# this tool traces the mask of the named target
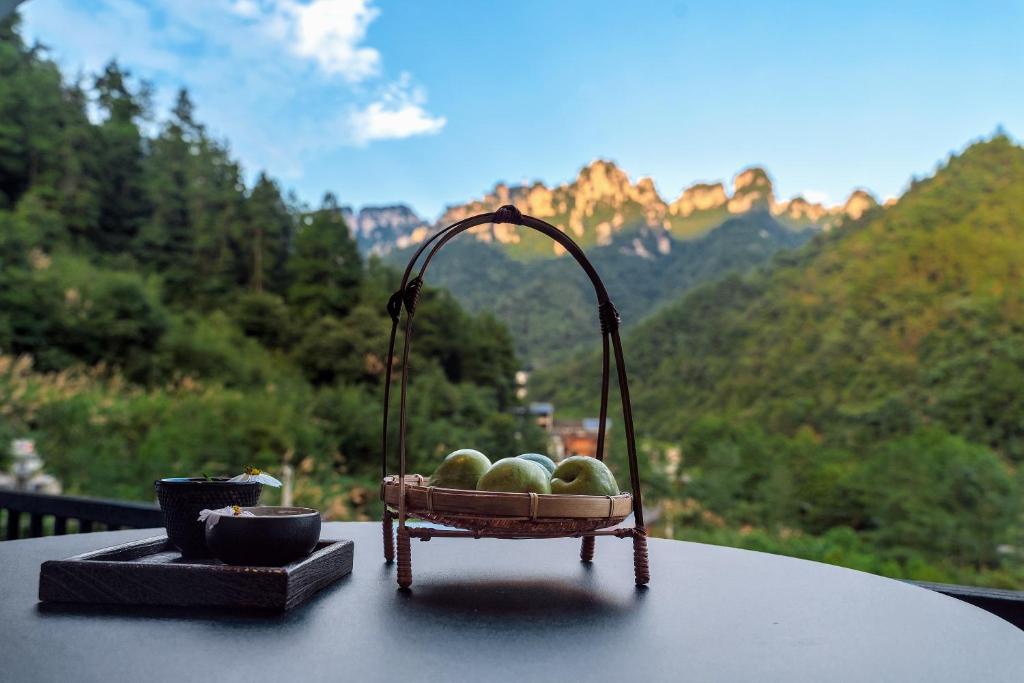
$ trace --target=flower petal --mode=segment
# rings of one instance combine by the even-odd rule
[[[214,525],[221,515],[232,515],[233,511],[230,505],[216,510],[206,509],[201,510],[198,517],[198,521],[205,522],[210,519],[209,525]]]
[[[249,481],[250,477],[249,473],[243,473],[233,477],[227,480],[230,482],[244,482]]]
[[[254,480],[266,485],[274,487],[279,487],[283,484],[279,480],[272,476],[264,472],[260,474],[253,477]]]

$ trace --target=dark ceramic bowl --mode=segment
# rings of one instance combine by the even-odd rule
[[[204,524],[197,520],[202,509],[217,509],[233,505],[253,506],[258,504],[262,486],[259,482],[230,482],[223,478],[208,480],[201,478],[166,478],[154,482],[168,536],[171,542],[181,550],[183,556],[193,558],[210,557],[205,541]]]
[[[230,514],[216,513],[207,518],[205,529],[206,544],[213,556],[228,564],[239,565],[280,566],[302,558],[310,554],[320,539],[321,517],[319,512],[310,508],[265,506],[243,508],[255,516],[235,516]]]

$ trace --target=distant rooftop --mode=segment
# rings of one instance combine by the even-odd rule
[[[600,418],[584,418],[582,421],[582,426],[585,430],[594,432],[598,431],[600,424]],[[610,418],[606,418],[605,425],[606,429],[610,428],[612,422]]]

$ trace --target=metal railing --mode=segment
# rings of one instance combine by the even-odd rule
[[[1013,624],[1019,628],[1024,629],[1024,591],[980,587],[917,581],[906,581],[908,583],[932,590],[966,602],[996,615]]]
[[[14,540],[25,537],[40,537],[46,535],[64,535],[73,529],[80,533],[102,530],[117,530],[123,528],[146,528],[163,526],[162,513],[157,505],[151,504],[24,492],[0,488],[0,517],[4,518],[0,524],[1,540]],[[69,521],[74,526],[69,530]]]

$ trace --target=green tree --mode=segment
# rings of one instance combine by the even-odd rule
[[[88,105],[88,94],[81,83],[77,82],[65,88],[62,120],[61,169],[59,180],[53,189],[53,202],[62,215],[68,233],[73,236],[95,235],[100,225],[100,188],[103,181],[98,168],[99,150],[95,130],[86,113]]]
[[[1017,541],[1013,534],[1022,512],[1021,493],[1009,468],[991,451],[937,429],[927,429],[891,442],[869,454],[857,479],[858,490],[869,518],[868,535],[881,547],[918,551],[939,559],[947,558],[977,567],[996,566],[1001,560],[997,546]]]
[[[230,155],[226,144],[210,138],[204,126],[195,119],[194,106],[186,90],[182,89],[179,93],[171,118],[177,121],[189,146],[191,182],[189,188],[188,201],[190,217],[193,224],[193,244],[195,281],[192,289],[202,305],[215,306],[229,296],[237,284],[241,284],[240,242],[245,223],[246,195],[239,165]]]
[[[356,244],[343,218],[334,194],[326,193],[319,209],[301,216],[294,240],[294,250],[288,261],[289,286],[288,301],[299,310],[304,317],[312,319],[326,315],[345,316],[357,302],[362,275],[362,265]]]
[[[178,301],[193,296],[192,289],[195,280],[194,255],[194,222],[190,202],[190,197],[195,168],[190,151],[194,141],[186,137],[186,129],[190,127],[190,106],[186,93],[182,90],[171,118],[164,126],[158,137],[152,141],[150,154],[146,157],[146,176],[148,183],[148,194],[152,199],[149,217],[140,237],[137,251],[143,263],[161,272],[166,284],[166,294],[171,301]]]
[[[494,388],[499,407],[504,410],[510,408],[514,403],[514,377],[521,364],[516,355],[512,337],[507,328],[492,315],[486,312],[480,314],[474,319],[467,322],[471,347],[462,352],[462,367],[461,380],[471,383]]]
[[[59,169],[60,121],[62,109],[62,78],[56,67],[40,58],[38,48],[27,49],[18,32],[20,20],[16,13],[0,22],[0,207],[10,207],[34,183],[45,181],[54,182],[53,174]]]
[[[288,288],[285,270],[293,229],[293,219],[276,183],[264,173],[260,174],[248,198],[246,221],[243,237],[243,247],[247,260],[248,286],[256,292],[267,291],[282,293]]]
[[[99,272],[76,288],[66,290],[65,298],[63,339],[67,340],[64,344],[75,357],[89,364],[104,363],[109,366],[122,368],[130,377],[145,380],[148,376],[150,359],[167,328],[168,316],[156,293],[136,273]]]
[[[149,113],[150,87],[145,82],[133,89],[130,84],[130,74],[121,68],[116,61],[111,61],[95,80],[96,100],[104,118],[97,130],[98,145],[96,170],[99,175],[99,219],[97,229],[87,237],[98,250],[109,252],[126,252],[134,241],[149,211],[149,197],[145,185],[143,139],[137,122]]]
[[[0,209],[13,207],[30,188],[38,200],[61,213],[66,223],[59,237],[63,238],[68,230],[78,234],[95,230],[98,219],[96,190],[92,167],[95,151],[91,127],[85,113],[86,95],[78,85],[65,86],[60,72],[39,46],[27,48],[18,32],[19,18],[14,14],[0,22]],[[41,245],[49,249],[54,243]]]
[[[285,348],[295,339],[291,318],[291,312],[281,297],[267,292],[247,291],[240,294],[234,308],[233,317],[240,328],[245,334],[256,339],[262,344],[270,348]]]

